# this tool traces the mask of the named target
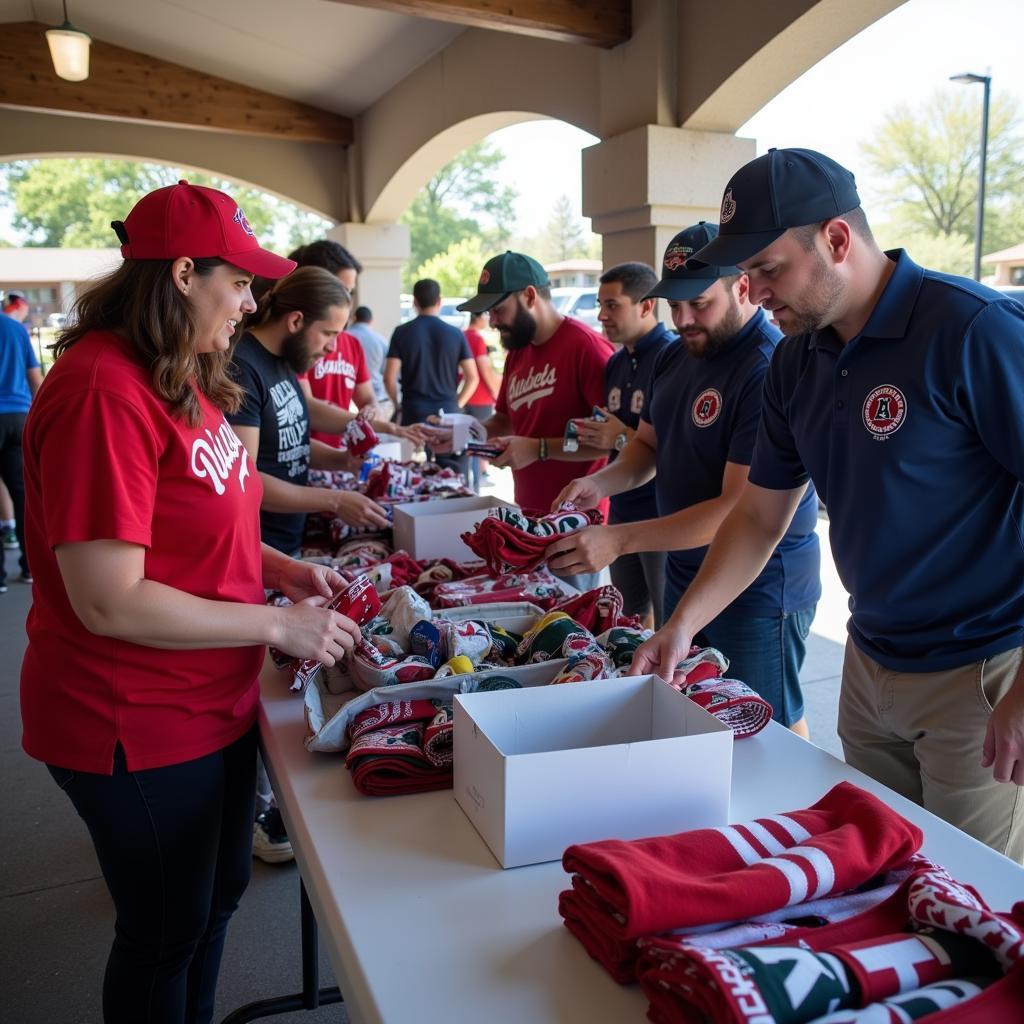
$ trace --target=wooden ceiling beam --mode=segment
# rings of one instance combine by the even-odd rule
[[[47,26],[37,22],[4,23],[0,37],[0,107],[41,111],[116,120],[273,137],[291,140],[351,144],[354,138],[353,123],[349,118],[96,39],[92,40],[89,79],[74,83],[56,77],[44,34]]]
[[[572,43],[579,43],[610,49],[627,41],[631,35],[631,0],[332,0],[337,2],[461,24],[472,27],[512,32]]]

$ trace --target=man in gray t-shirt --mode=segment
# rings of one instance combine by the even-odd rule
[[[376,402],[381,411],[381,418],[390,419],[394,412],[394,406],[389,397],[383,383],[383,368],[388,349],[388,343],[382,335],[372,329],[372,310],[366,306],[358,306],[354,312],[354,321],[348,328],[348,332],[357,338],[362,347]]]

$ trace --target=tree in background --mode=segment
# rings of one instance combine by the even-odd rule
[[[878,227],[880,237],[906,246],[921,259],[926,248],[939,260],[928,265],[953,272],[970,273],[979,179],[981,105],[978,91],[952,87],[937,93],[921,106],[896,105],[884,118],[875,138],[861,147],[865,157],[885,186],[879,197],[892,222]],[[999,94],[991,102],[986,177],[985,251],[994,251],[1024,241],[1024,145],[1021,106],[1014,98]]]
[[[219,188],[229,193],[239,204],[257,235],[284,249],[322,237],[332,222],[262,192],[198,171],[128,161],[89,159],[44,159],[0,165],[0,177],[4,182],[13,228],[24,236],[24,246],[103,248],[118,245],[109,222],[123,219],[137,200],[146,193],[185,178],[192,183]]]
[[[481,269],[488,258],[495,253],[485,249],[482,240],[475,235],[454,243],[443,252],[432,257],[421,265],[413,276],[414,280],[430,278],[438,282],[444,297],[472,296],[475,292]]]
[[[510,225],[515,221],[516,190],[498,183],[496,173],[505,158],[503,153],[485,140],[472,145],[439,170],[417,195],[401,220],[409,227],[411,252],[404,277],[407,288],[418,278],[420,267],[433,257],[446,252],[453,244],[472,237],[479,238],[486,247],[497,251],[507,243]]]

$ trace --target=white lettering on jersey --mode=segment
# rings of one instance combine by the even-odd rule
[[[717,952],[708,950],[704,954],[704,959],[715,966],[718,978],[729,990],[736,1000],[739,1008],[746,1018],[748,1024],[775,1024],[775,1020],[756,985],[733,960]]]
[[[644,404],[644,391],[637,389],[633,391],[630,407],[630,411],[635,415],[639,415],[642,412]]]
[[[608,394],[607,408],[612,412],[618,412],[621,406],[621,389],[618,387],[612,387]]]
[[[239,462],[238,481],[241,491],[245,492],[245,480],[249,474],[248,452],[227,422],[222,422],[216,434],[207,429],[205,430],[206,438],[197,438],[193,443],[191,457],[191,469],[195,476],[201,479],[209,478],[217,495],[221,497],[226,491],[224,483],[228,478],[235,461]]]
[[[918,970],[918,966],[937,962],[947,966],[950,962],[949,955],[941,945],[926,935],[919,935],[892,942],[859,949],[848,950],[849,955],[861,963],[868,974],[895,972],[900,992],[907,992],[921,987],[922,982]]]
[[[321,358],[314,366],[313,372],[315,379],[319,380],[328,375],[336,375],[345,376],[347,386],[354,386],[356,372],[354,366],[340,356],[333,358]]]
[[[546,363],[542,369],[532,372],[523,379],[513,374],[509,382],[507,390],[508,407],[514,411],[525,405],[529,408],[539,398],[550,396],[554,391],[557,378],[555,369]]]

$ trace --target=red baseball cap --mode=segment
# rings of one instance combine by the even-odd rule
[[[297,267],[296,262],[261,248],[241,208],[224,192],[204,186],[192,185],[183,179],[176,184],[156,190],[144,196],[137,202],[123,222],[113,222],[112,226],[122,242],[121,254],[126,259],[173,260],[185,256],[200,258],[218,257],[252,274],[271,279],[284,277]]]

